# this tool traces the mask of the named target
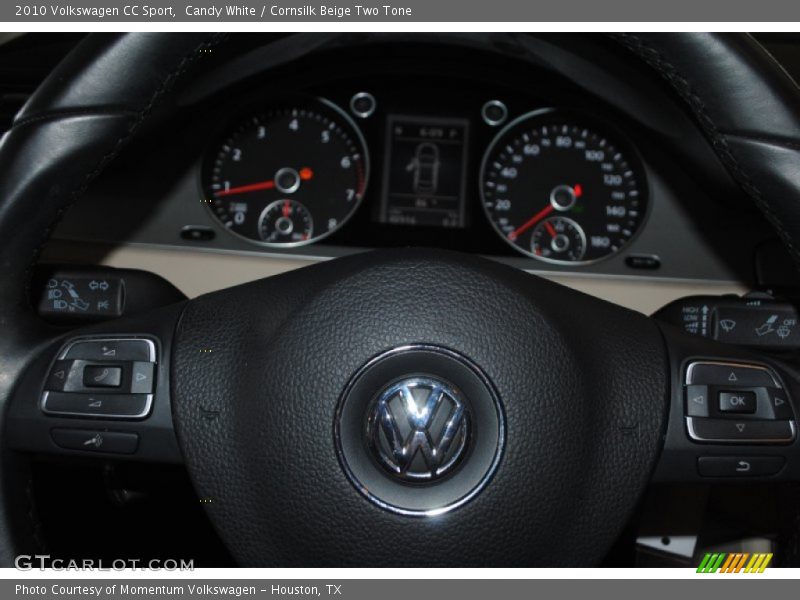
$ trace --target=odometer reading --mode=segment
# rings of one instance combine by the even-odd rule
[[[551,111],[541,111],[520,117],[500,132],[485,155],[481,175],[481,191],[484,208],[494,228],[507,242],[523,253],[541,260],[556,263],[588,263],[618,252],[635,234],[641,225],[646,212],[644,177],[636,163],[617,143],[600,133]]]
[[[267,110],[244,119],[228,133],[207,160],[204,169],[204,191],[214,214],[228,230],[267,246],[295,246],[314,242],[336,231],[347,221],[359,205],[365,190],[368,172],[366,149],[361,135],[346,114],[327,102],[308,99]]]

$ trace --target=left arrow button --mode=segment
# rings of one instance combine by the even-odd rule
[[[58,360],[52,366],[45,385],[45,390],[52,391],[63,391],[74,361],[70,360]]]

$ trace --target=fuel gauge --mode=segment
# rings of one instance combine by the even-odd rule
[[[566,262],[576,262],[582,259],[586,250],[586,236],[582,228],[572,219],[560,216],[554,216],[540,222],[533,231],[531,239],[531,250],[535,256],[545,261]]]

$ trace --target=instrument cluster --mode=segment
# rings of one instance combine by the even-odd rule
[[[414,103],[414,94],[399,95],[356,89],[330,96],[306,91],[265,98],[239,105],[222,121],[206,148],[199,175],[201,193],[214,219],[232,234],[267,248],[287,248],[316,243],[331,236],[330,243],[358,242],[367,245],[427,243],[426,239],[450,240],[459,250],[465,243],[483,253],[516,253],[550,263],[579,265],[598,261],[620,252],[641,230],[648,212],[648,184],[642,162],[631,140],[607,120],[580,110],[471,93],[449,104],[446,92],[428,94],[426,102]]]

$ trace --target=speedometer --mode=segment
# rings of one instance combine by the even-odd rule
[[[358,129],[345,113],[329,102],[311,98],[298,97],[253,112],[241,119],[222,136],[208,156],[203,169],[203,191],[214,216],[232,232],[266,246],[287,247],[312,243],[336,231],[351,217],[363,198],[368,176],[368,157],[365,143]]]
[[[485,211],[494,228],[505,241],[522,253],[547,262],[572,264],[593,262],[618,252],[635,236],[646,214],[646,189],[643,171],[631,149],[621,139],[614,139],[591,126],[552,110],[543,110],[524,115],[511,123],[499,133],[485,154],[481,172],[481,195]]]

